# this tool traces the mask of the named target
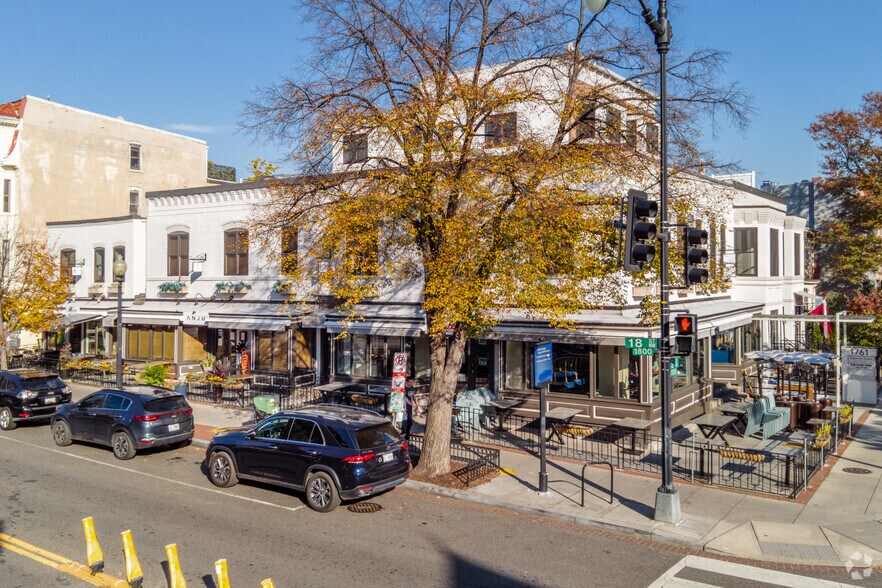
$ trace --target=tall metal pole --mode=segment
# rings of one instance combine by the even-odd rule
[[[673,482],[671,421],[672,387],[670,368],[670,335],[669,280],[668,185],[668,149],[666,59],[671,37],[671,30],[667,17],[666,0],[659,0],[658,15],[656,20],[651,13],[642,0],[644,18],[654,34],[660,61],[660,200],[659,212],[660,220],[660,319],[661,323],[660,376],[662,451],[662,484],[657,490],[654,519],[661,522],[676,523],[682,518],[679,496]]]
[[[123,387],[122,360],[122,338],[123,334],[122,315],[122,295],[123,281],[120,279],[117,283],[118,294],[117,299],[117,326],[116,330],[117,334],[116,351],[116,387],[121,390]]]

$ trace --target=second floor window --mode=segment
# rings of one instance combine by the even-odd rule
[[[130,189],[129,194],[129,214],[133,216],[139,215],[140,207],[140,191],[136,189]]]
[[[351,164],[366,161],[368,157],[368,138],[367,134],[350,134],[343,137],[343,151],[342,155],[344,164]]]
[[[102,246],[94,249],[94,260],[93,275],[95,283],[101,283],[105,282],[105,250]]]
[[[281,237],[281,270],[283,274],[289,274],[294,272],[297,268],[298,246],[298,234],[296,228],[287,228],[282,230]]]
[[[60,253],[60,265],[61,275],[68,276],[72,276],[72,270],[76,262],[76,253],[74,249],[63,249]]]
[[[646,148],[649,153],[658,153],[660,148],[659,137],[659,127],[655,124],[648,124],[645,130]]]
[[[141,170],[141,145],[133,143],[129,145],[130,157],[130,170],[139,171]]]
[[[638,130],[638,120],[631,118],[626,121],[625,135],[624,136],[626,144],[630,147],[635,148],[637,147]]]
[[[3,212],[7,213],[11,212],[11,179],[4,179],[3,182]]]
[[[517,125],[517,113],[504,113],[488,117],[485,123],[485,145],[495,147],[509,145],[517,141],[518,132]]]
[[[167,276],[180,276],[189,274],[189,237],[188,233],[182,232],[176,232],[168,235],[167,246],[168,261],[167,270]]]
[[[244,230],[236,229],[224,232],[224,275],[248,275],[248,232]]]
[[[779,231],[775,229],[770,229],[770,276],[780,276],[779,263]]]
[[[735,229],[736,271],[736,276],[757,276],[757,229],[753,228],[744,228],[742,229]]]
[[[802,235],[797,233],[793,235],[794,243],[794,262],[793,275],[799,277],[803,275],[802,258]]]
[[[608,108],[606,111],[606,127],[605,129],[608,141],[612,143],[617,143],[621,142],[622,136],[622,116],[621,112],[613,108]]]

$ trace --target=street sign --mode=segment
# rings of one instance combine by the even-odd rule
[[[631,351],[632,356],[652,356],[658,350],[650,348],[632,348]]]
[[[551,382],[553,378],[552,349],[552,343],[547,343],[534,345],[534,387],[538,388],[543,384]]]
[[[645,338],[625,337],[625,347],[631,349],[637,350],[638,349],[645,349],[654,350],[658,349],[658,338]],[[652,355],[650,353],[643,355]],[[639,355],[636,352],[635,355]]]

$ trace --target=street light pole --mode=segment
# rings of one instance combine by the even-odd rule
[[[670,46],[671,28],[667,16],[667,0],[658,0],[657,19],[644,0],[638,0],[642,8],[642,16],[653,34],[660,62],[659,74],[660,78],[659,115],[660,137],[660,191],[659,214],[660,276],[660,328],[661,332],[660,359],[660,398],[662,414],[661,430],[662,434],[662,482],[656,493],[654,520],[676,524],[681,518],[681,507],[678,493],[673,483],[671,422],[672,386],[670,368],[671,353],[670,342],[669,276],[668,187],[668,157],[666,56]],[[586,7],[596,15],[608,5],[608,0],[583,0]]]
[[[113,272],[114,280],[117,285],[117,314],[116,369],[116,385],[117,389],[123,389],[122,358],[122,338],[123,334],[122,315],[122,292],[127,266],[126,262],[122,259],[118,259],[113,262]]]

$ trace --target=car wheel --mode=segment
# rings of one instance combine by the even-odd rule
[[[225,488],[230,487],[238,483],[238,479],[235,466],[232,459],[229,454],[223,451],[212,452],[209,462],[209,476],[212,483],[217,486]]]
[[[308,477],[306,485],[306,496],[309,507],[316,511],[326,513],[332,511],[340,505],[341,500],[333,480],[327,473],[321,472],[315,472]]]
[[[59,419],[52,426],[53,437],[57,446],[67,446],[71,445],[72,441],[70,427],[66,421]]]
[[[6,407],[0,407],[0,430],[11,430],[15,429],[17,425],[14,421],[12,412],[10,408]]]
[[[112,437],[112,448],[115,457],[121,460],[127,460],[133,458],[136,453],[134,443],[130,435],[124,431],[116,431]]]

